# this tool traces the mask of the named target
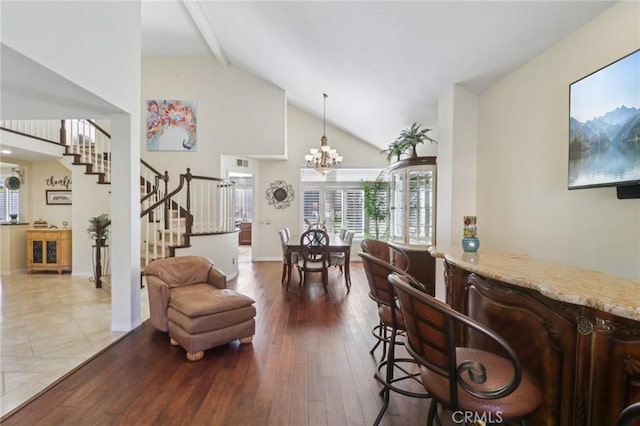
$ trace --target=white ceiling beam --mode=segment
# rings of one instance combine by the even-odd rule
[[[183,3],[187,11],[193,20],[206,43],[219,63],[224,66],[228,66],[229,62],[223,52],[222,48],[215,35],[204,13],[197,2],[192,0],[182,0]]]

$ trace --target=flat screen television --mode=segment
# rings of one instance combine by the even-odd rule
[[[573,189],[606,186],[615,186],[640,185],[640,49],[570,84],[569,155],[568,178],[568,188]]]

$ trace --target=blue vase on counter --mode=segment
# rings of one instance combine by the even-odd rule
[[[464,237],[462,240],[462,247],[465,253],[466,252],[476,252],[478,249],[480,245],[479,239],[476,237]]]

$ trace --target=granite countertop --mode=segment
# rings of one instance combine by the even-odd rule
[[[466,253],[459,250],[443,250],[433,247],[430,253],[435,257],[443,258],[454,265],[487,278],[493,279],[517,286],[535,290],[549,298],[560,301],[593,308],[632,320],[640,320],[640,281],[595,271],[531,258],[527,255],[501,252],[481,251],[474,253]]]

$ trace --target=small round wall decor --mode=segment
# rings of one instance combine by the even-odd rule
[[[10,190],[16,190],[20,188],[21,183],[19,178],[14,176],[9,176],[5,181],[5,186]]]
[[[270,187],[266,191],[266,197],[269,203],[273,205],[279,209],[286,208],[290,206],[290,202],[295,199],[295,193],[293,189],[292,190],[292,185],[288,185],[285,180],[276,180],[270,184]]]

